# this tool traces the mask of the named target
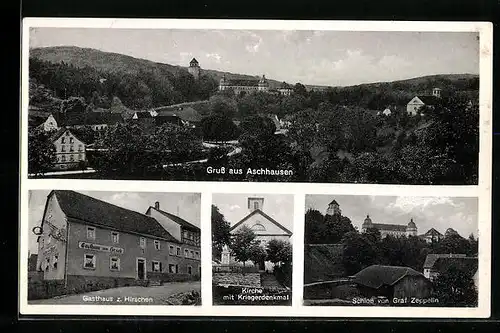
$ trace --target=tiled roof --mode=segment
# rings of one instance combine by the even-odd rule
[[[152,206],[148,208],[148,212],[150,209],[154,209],[163,215],[169,218],[178,224],[185,228],[201,232],[200,228],[192,224],[178,216],[175,215],[164,211],[160,209],[156,209],[156,208]]]
[[[429,105],[433,105],[437,104],[438,100],[439,99],[434,96],[424,95],[421,95],[417,96],[424,104]]]
[[[467,254],[428,254],[426,257],[423,267],[424,268],[433,268],[436,262],[439,258],[465,258]]]
[[[425,278],[423,274],[409,267],[394,266],[372,265],[362,270],[354,275],[354,282],[358,284],[366,286],[372,288],[377,289],[383,286],[391,286],[395,284],[405,276],[420,276]]]
[[[166,107],[163,109],[155,109],[158,113],[157,117],[158,116],[176,116],[185,121],[194,122],[200,122],[202,118],[202,117],[198,111],[197,112],[194,108],[187,106],[189,107],[180,107],[172,108]]]
[[[137,212],[120,207],[74,191],[62,190],[54,190],[48,196],[55,195],[62,210],[67,216],[69,221],[111,228],[124,232],[137,233],[165,239],[165,240],[178,243],[178,241],[168,232],[153,218]]]
[[[391,231],[395,231],[406,232],[406,230],[407,226],[405,225],[384,224],[380,223],[372,223],[371,227],[374,228],[381,230]]]
[[[450,268],[450,267],[454,267],[466,273],[471,278],[476,272],[478,268],[478,257],[441,257],[436,260],[433,268],[438,272],[444,272]]]
[[[421,235],[422,237],[427,236],[443,236],[440,232],[433,228],[432,228],[428,230],[425,234]]]

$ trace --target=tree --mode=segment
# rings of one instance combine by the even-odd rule
[[[464,306],[473,307],[477,306],[478,296],[472,277],[471,273],[462,267],[458,267],[451,264],[445,271],[440,272],[434,283],[434,292],[439,301],[440,306],[447,306],[451,307]]]
[[[39,128],[35,128],[28,131],[28,173],[40,174],[52,169],[56,160],[55,147],[51,141],[50,143],[50,134]]]
[[[203,118],[201,123],[203,138],[207,140],[226,141],[237,138],[239,133],[238,132],[238,128],[231,119],[225,116],[216,114]]]
[[[209,108],[210,114],[215,115],[221,116],[227,118],[232,119],[236,113],[237,109],[237,105],[234,99],[220,95],[215,95],[210,98],[209,103]]]
[[[231,241],[230,232],[230,223],[226,220],[224,216],[219,210],[217,206],[213,205],[212,206],[211,222],[212,230],[212,254],[213,258],[220,258],[222,250],[225,245],[229,245]]]
[[[365,237],[357,232],[349,232],[345,234],[342,240],[344,247],[342,261],[345,270],[348,275],[354,274],[366,267],[375,263],[377,259],[377,253],[376,246]]]
[[[255,242],[251,244],[249,254],[249,260],[250,260],[257,266],[258,266],[263,262],[266,260],[267,256],[266,250],[260,245]]]
[[[276,127],[273,121],[269,117],[256,115],[254,116],[248,117],[243,120],[240,125],[243,134],[255,136],[259,136],[261,135],[266,136],[273,135],[276,131]]]
[[[282,264],[287,264],[291,263],[292,257],[291,249],[292,249],[290,242],[288,241],[277,239],[271,239],[266,246],[267,256],[267,260],[279,266]]]
[[[231,246],[230,244],[231,251],[237,261],[241,262],[244,266],[246,261],[250,260],[252,253],[252,247],[255,243],[255,236],[254,232],[249,228],[243,225],[237,232],[232,235],[231,240]]]
[[[294,94],[304,96],[304,97],[307,96],[307,92],[306,87],[302,84],[300,83],[296,83],[293,88],[293,92]]]

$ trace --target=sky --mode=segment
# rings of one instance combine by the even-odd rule
[[[423,234],[431,228],[434,228],[443,234],[450,227],[457,231],[461,236],[467,238],[472,232],[477,238],[478,232],[478,198],[450,197],[406,197],[384,196],[358,196],[306,195],[306,209],[313,208],[324,214],[328,204],[334,199],[338,202],[343,216],[350,218],[354,226],[361,230],[361,226],[368,213],[373,223],[400,224],[407,224],[412,217],[418,228],[418,234]]]
[[[227,221],[233,226],[250,213],[248,208],[247,199],[250,197],[255,197],[264,198],[263,208],[262,211],[274,219],[284,227],[293,232],[293,214],[294,210],[293,205],[293,195],[285,194],[213,194],[212,197],[213,204],[218,207],[220,212],[224,215]]]
[[[154,206],[155,201],[159,201],[161,210],[174,214],[197,226],[200,226],[200,193],[163,193],[141,192],[117,192],[95,191],[80,191],[78,192],[113,204],[128,209],[141,213],[145,213],[150,206]],[[37,253],[37,248],[36,237],[31,231],[33,227],[41,225],[47,196],[51,190],[32,190],[29,201],[29,249],[30,253]]]
[[[265,75],[269,78],[293,84],[297,82],[313,85],[341,86],[384,81],[391,81],[435,74],[479,74],[479,48],[478,33],[462,32],[377,32],[282,30],[199,30],[155,29],[52,28],[32,28],[30,35],[30,47],[67,46],[87,47],[185,67],[194,56],[203,68],[250,75]]]

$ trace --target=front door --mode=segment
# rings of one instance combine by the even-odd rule
[[[147,279],[146,278],[146,264],[145,259],[139,258],[137,258],[137,278],[141,280]]]

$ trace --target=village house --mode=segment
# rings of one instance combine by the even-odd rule
[[[59,129],[57,122],[55,118],[51,113],[30,109],[28,113],[28,128],[39,128],[47,132]]]
[[[432,91],[432,95],[420,95],[416,96],[408,102],[407,107],[407,111],[408,115],[415,115],[419,113],[421,109],[425,106],[432,108],[438,102],[441,97],[441,88],[434,88]]]
[[[390,300],[396,298],[400,300],[406,299],[409,306],[411,297],[420,298],[425,298],[430,296],[432,291],[432,284],[423,274],[409,267],[391,266],[377,265],[373,265],[365,268],[353,276],[353,281],[362,295],[366,297],[376,297],[383,296]]]
[[[79,163],[86,161],[86,144],[67,128],[61,128],[50,137],[50,141],[55,146],[55,159],[54,168],[60,170],[68,169],[78,167]]]
[[[283,226],[263,211],[264,198],[253,197],[249,197],[247,201],[249,213],[238,222],[231,227],[230,232],[233,235],[238,232],[241,228],[246,227],[253,231],[256,236],[255,239],[264,249],[270,240],[275,239],[290,241],[292,236],[292,232]],[[222,265],[238,265],[234,257],[231,255],[229,247],[225,246],[222,252],[221,259]],[[266,261],[259,264],[259,270],[273,271],[274,265],[270,262]],[[245,266],[253,266],[253,264],[250,260]]]
[[[433,243],[438,242],[445,237],[444,236],[444,235],[440,233],[440,232],[433,228],[431,228],[424,234],[417,236],[424,240],[428,243]]]
[[[160,203],[155,201],[155,205],[148,208],[145,214],[156,219],[164,229],[172,235],[180,245],[172,244],[170,245],[168,250],[172,260],[169,264],[168,269],[168,273],[178,273],[178,263],[186,258],[195,260],[185,268],[188,274],[201,274],[201,266],[200,262],[201,258],[201,229],[176,215],[172,214],[160,209]]]
[[[174,238],[155,218],[127,209],[72,191],[53,190],[48,195],[41,225],[38,232],[38,251],[37,270],[41,272],[42,280],[55,280],[64,281],[65,288],[81,290],[87,285],[94,285],[102,289],[129,285],[158,283],[163,280],[174,281],[180,277],[198,279],[200,277],[193,268],[199,265],[200,260],[184,254],[187,245]],[[179,254],[172,254],[171,247],[180,248]]]
[[[451,266],[455,266],[457,268],[462,269],[469,275],[472,280],[477,270],[478,264],[477,257],[469,257],[465,254],[451,254],[428,254],[424,263],[423,268],[423,273],[429,280],[434,281],[440,274]]]
[[[396,237],[409,236],[417,236],[417,227],[412,218],[407,225],[386,224],[378,223],[373,223],[369,215],[368,214],[362,225],[362,232],[366,232],[369,229],[373,228],[379,230],[382,238],[383,238],[389,235]]]

